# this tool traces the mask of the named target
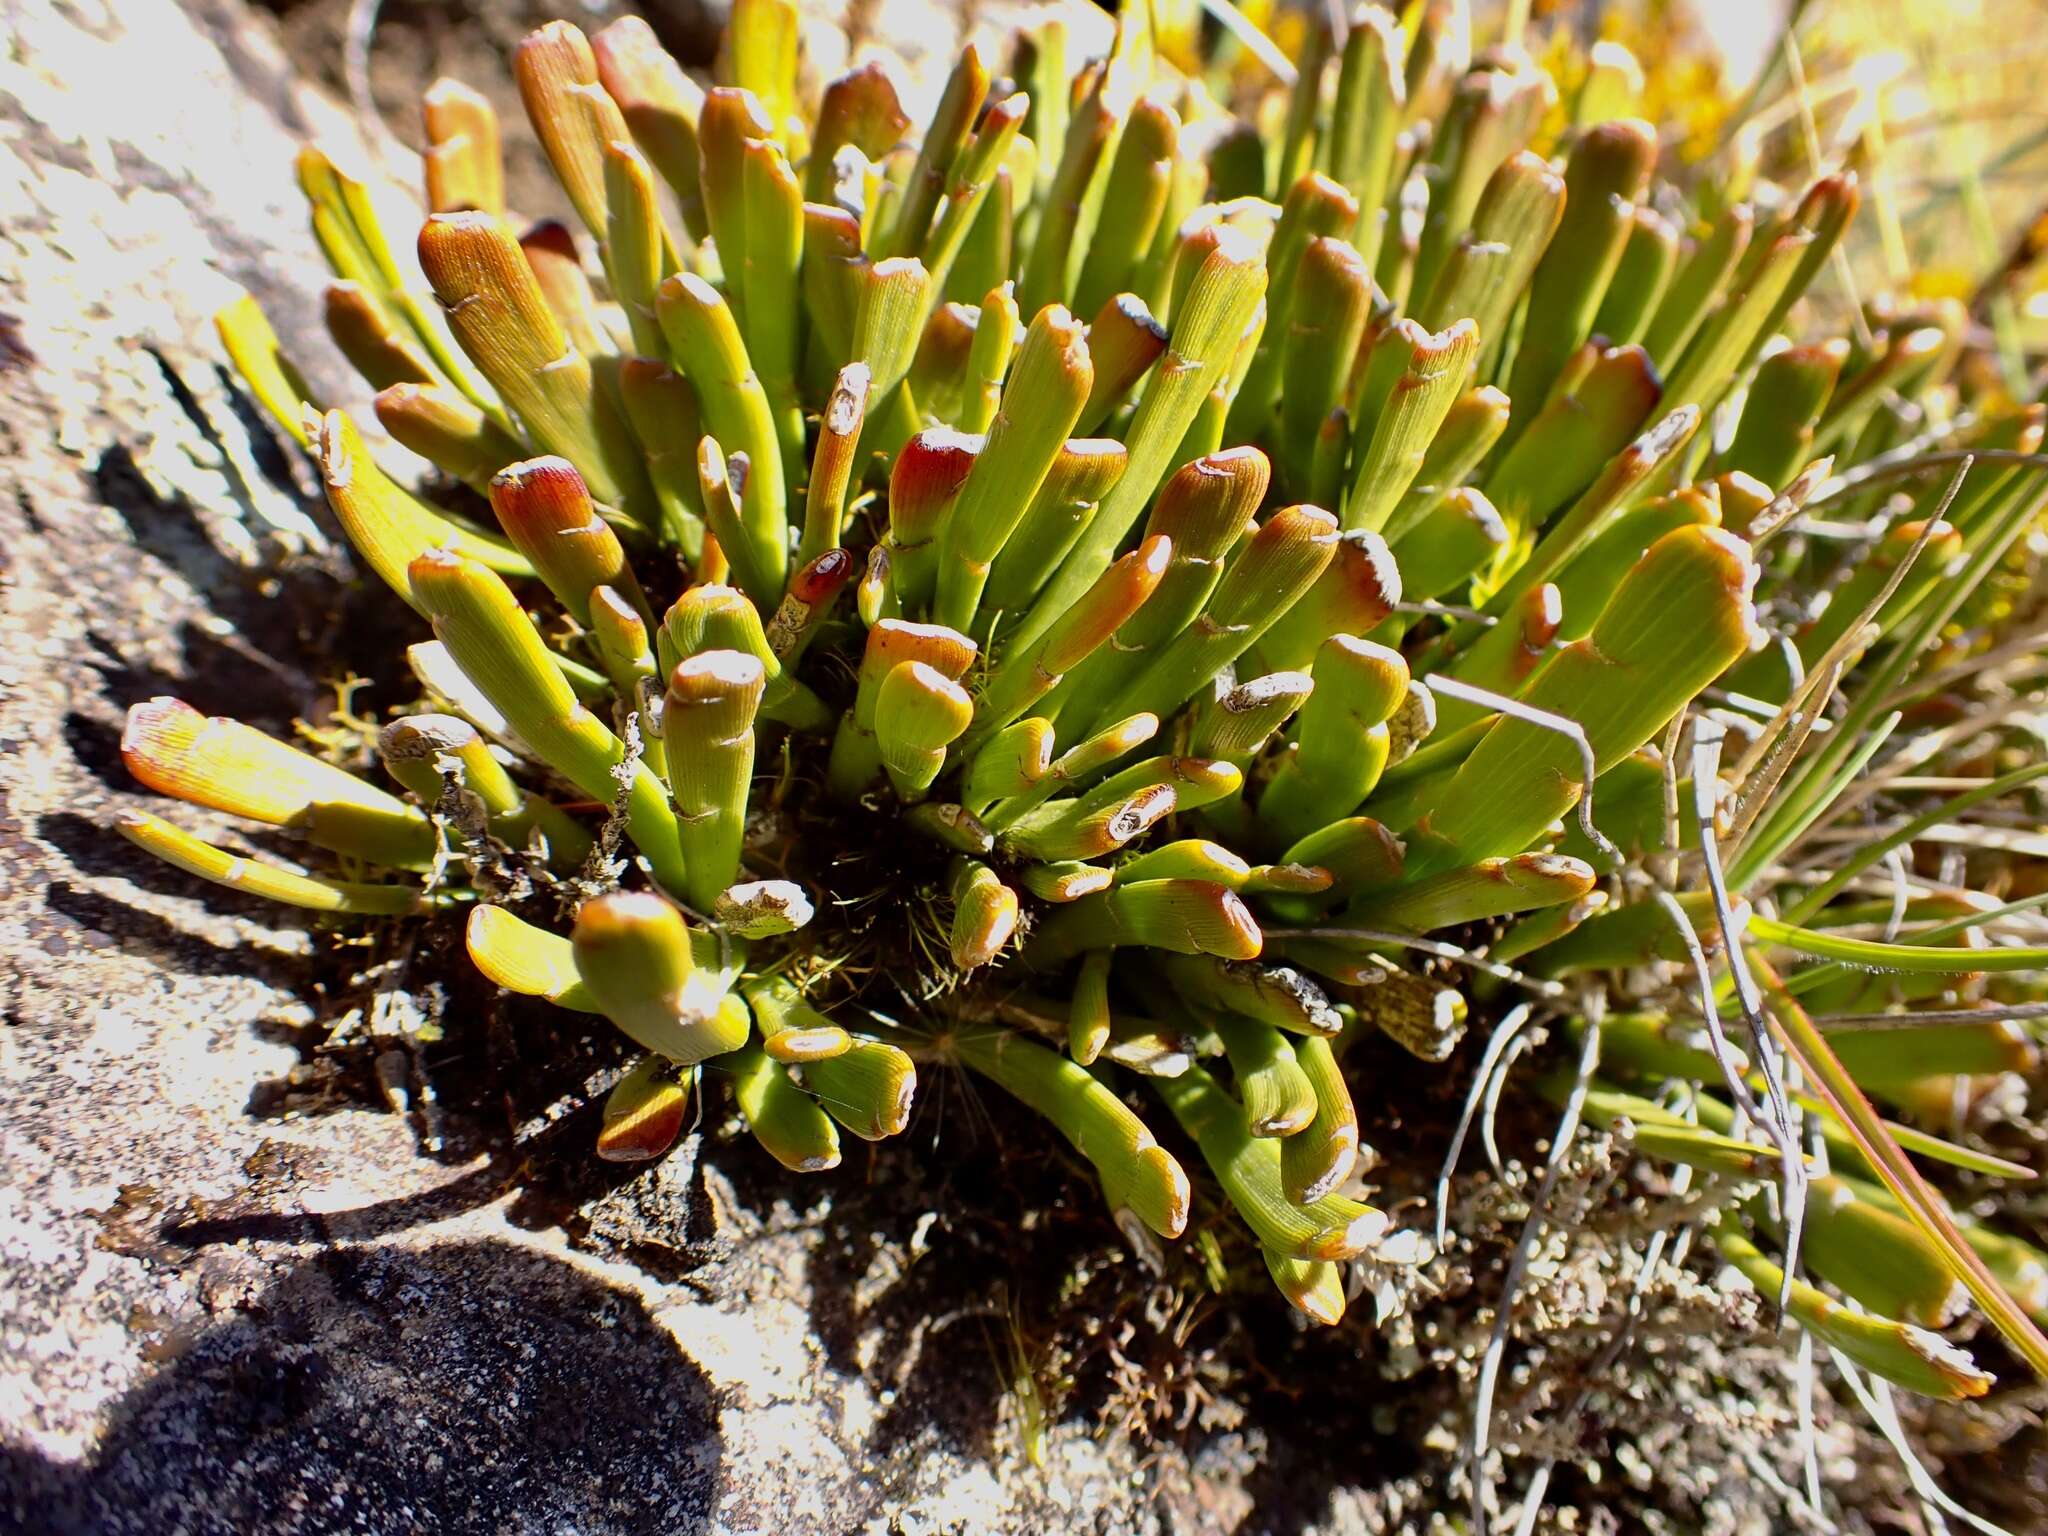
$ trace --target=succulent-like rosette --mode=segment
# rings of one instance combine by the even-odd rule
[[[971,1070],[1028,1104],[1092,1166],[1115,1213],[1170,1241],[1201,1202],[1231,1207],[1288,1301],[1327,1324],[1345,1313],[1344,1265],[1379,1251],[1393,1224],[1368,1198],[1377,1089],[1346,1066],[1368,1031],[1434,1062],[1518,997],[1580,1056],[1525,1083],[1710,1191],[1707,1237],[1799,1325],[1858,1365],[1935,1397],[1982,1393],[1989,1378],[1938,1335],[1970,1297],[2036,1369],[2047,1367],[2048,1261],[2016,1237],[1953,1213],[1927,1176],[1947,1163],[2006,1178],[2026,1171],[1911,1122],[2031,1063],[2045,950],[2014,942],[2040,884],[2038,767],[1973,688],[2016,654],[1998,635],[2042,502],[2040,405],[2009,406],[1961,359],[1978,342],[1953,306],[1870,303],[1850,339],[1814,335],[1812,293],[1859,202],[1848,170],[1787,189],[1677,164],[1632,106],[1629,70],[1572,63],[1575,99],[1518,47],[1463,60],[1423,7],[1416,38],[1372,4],[1309,41],[1290,88],[1160,40],[1130,6],[1105,57],[1080,59],[1050,21],[1004,60],[967,49],[921,130],[873,64],[805,93],[787,0],[738,0],[714,81],[691,80],[638,21],[537,32],[516,60],[525,109],[582,228],[511,221],[490,107],[447,80],[426,95],[427,193],[414,274],[358,184],[315,149],[300,170],[335,277],[327,325],[375,391],[379,422],[446,476],[434,494],[401,486],[344,411],[318,409],[251,304],[223,313],[222,335],[256,395],[312,454],[360,563],[418,615],[404,641],[422,700],[376,739],[386,784],[163,699],[135,709],[123,751],[151,788],[302,834],[311,874],[226,852],[146,815],[119,829],[184,870],[338,917],[430,923],[467,904],[469,953],[497,985],[611,1020],[647,1054],[613,1093],[598,1151],[656,1157],[715,1081],[774,1159],[809,1172],[909,1124],[921,1071]],[[895,873],[851,929],[847,871],[881,848]],[[545,872],[571,916],[499,878],[506,866]],[[1941,834],[1969,857],[1913,864],[1915,840]]]

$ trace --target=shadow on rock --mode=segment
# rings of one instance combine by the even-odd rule
[[[706,1380],[632,1295],[603,1286],[563,1262],[488,1240],[416,1249],[331,1249],[290,1272],[231,1320],[201,1333],[115,1407],[97,1456],[75,1468],[0,1446],[0,1527],[60,1536],[141,1536],[179,1530],[195,1536],[295,1536],[334,1532],[547,1533],[572,1530],[594,1536],[707,1532],[722,1487],[723,1448],[718,1409]]]
[[[120,945],[147,957],[166,971],[190,975],[228,975],[252,977],[287,992],[305,980],[306,958],[252,942],[230,946],[185,929],[157,912],[117,900],[68,880],[51,880],[45,894],[45,906],[81,931],[88,946]],[[78,845],[88,849],[75,866],[90,873],[139,873],[157,878],[158,870],[125,845],[111,850],[79,840]],[[106,830],[80,817],[64,813],[43,819],[37,830],[53,844],[66,848],[75,826],[84,825],[89,835],[104,841]],[[277,908],[263,906],[258,899],[227,892],[215,910],[273,918]],[[174,872],[159,883],[205,901],[221,888]]]

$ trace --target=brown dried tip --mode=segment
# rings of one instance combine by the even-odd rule
[[[927,322],[912,365],[913,382],[928,380],[942,388],[957,389],[967,370],[978,326],[977,312],[966,304],[950,301],[939,306]]]
[[[582,530],[597,516],[584,479],[569,460],[551,455],[515,462],[501,469],[491,481],[492,505],[510,532],[516,529],[543,534]]]
[[[239,798],[249,804],[220,805],[214,797],[220,793],[214,773],[203,771],[212,754],[200,755],[198,744],[212,723],[198,711],[175,697],[159,696],[130,708],[119,748],[125,764],[134,778],[162,794],[266,820],[276,819],[259,808],[274,800],[291,805],[284,813],[287,817],[296,807],[297,796],[268,796],[260,793],[260,784],[241,781]],[[201,762],[201,772],[190,767],[197,757]]]
[[[914,123],[903,110],[888,70],[879,60],[869,59],[831,81],[823,92],[818,120],[821,131],[829,130],[837,141],[823,146],[827,159],[841,145],[852,144],[871,160],[878,160],[906,137]]]
[[[1713,484],[1719,499],[1721,525],[1739,535],[1752,536],[1752,524],[1757,515],[1773,503],[1776,495],[1772,488],[1754,476],[1741,471],[1728,471],[1717,477]]]
[[[929,665],[955,683],[963,677],[979,651],[975,641],[945,626],[884,619],[869,630],[860,673],[864,682],[871,678],[875,685],[901,662],[916,661]]]
[[[596,1146],[599,1158],[613,1162],[646,1162],[662,1156],[676,1141],[689,1107],[691,1087],[688,1078],[679,1080],[642,1067],[621,1081],[607,1102]]]
[[[1767,638],[1756,616],[1753,595],[1761,571],[1755,561],[1752,544],[1721,528],[1696,527],[1676,530],[1658,543],[1696,542],[1702,546],[1706,560],[1715,567],[1725,591],[1732,600],[1725,613],[1715,615],[1729,630],[1739,632],[1742,637],[1739,654],[1758,649]]]
[[[527,301],[529,292],[538,299],[538,286],[522,248],[499,219],[482,212],[436,213],[423,222],[417,240],[417,253],[423,271],[444,308],[456,313],[478,293],[496,294],[519,311],[520,320],[530,323],[534,317]]]
[[[519,238],[519,243],[532,259],[538,257],[562,262],[573,267],[580,273],[582,269],[574,234],[567,224],[557,219],[542,219],[531,224]]]
[[[1267,1251],[1268,1270],[1276,1286],[1287,1301],[1314,1321],[1325,1326],[1334,1326],[1341,1322],[1346,1309],[1343,1284],[1334,1278],[1328,1267],[1313,1261],[1295,1260]],[[1360,15],[1371,15],[1372,11],[1361,9]]]
[[[601,85],[596,56],[586,35],[571,23],[554,20],[524,38],[514,50],[513,67],[527,114],[557,176],[582,222],[595,233],[606,229],[606,205],[602,166],[602,145],[630,136],[622,112]]]
[[[1344,979],[1361,989],[1353,997],[1361,1017],[1419,1059],[1433,1063],[1447,1060],[1455,1050],[1466,1028],[1467,1008],[1461,993],[1383,964],[1375,957],[1361,957],[1359,974]]]
[[[1364,635],[1389,615],[1400,600],[1402,589],[1399,568],[1385,540],[1375,533],[1354,530],[1339,541],[1334,558],[1318,582],[1333,619],[1342,618],[1344,627],[1336,632]]]
[[[1804,193],[1793,219],[1795,227],[1813,230],[1823,230],[1845,224],[1852,218],[1860,205],[1861,195],[1858,178],[1854,171],[1844,170],[1820,178]]]
[[[426,141],[423,163],[429,211],[473,209],[496,215],[504,211],[503,174],[497,116],[485,97],[460,82],[444,77],[435,81],[422,96],[422,112]]]
[[[1353,529],[1336,540],[1336,553],[1309,590],[1269,628],[1256,653],[1265,666],[1281,670],[1308,669],[1325,639],[1335,634],[1366,636],[1391,613],[1402,594],[1400,571],[1388,543],[1379,533],[1368,529]]]
[[[1132,551],[1115,561],[1059,624],[1049,634],[1040,665],[1046,675],[1057,678],[1110,640],[1157,589],[1171,562],[1174,542],[1164,534],[1153,534]]]
[[[1271,894],[1315,894],[1330,889],[1336,881],[1333,872],[1320,866],[1300,863],[1276,863],[1253,867],[1247,883],[1248,889]]]
[[[1412,320],[1404,318],[1395,322],[1392,329],[1408,342],[1410,349],[1408,369],[1395,386],[1397,392],[1422,388],[1454,362],[1461,362],[1478,348],[1477,323],[1466,317],[1439,332],[1432,333]]]
[[[703,94],[669,52],[661,44],[652,27],[642,17],[628,15],[611,22],[590,39],[601,82],[631,119],[637,106],[669,102],[699,103]]]
[[[1087,338],[1095,374],[1090,396],[1079,424],[1090,427],[1100,422],[1129,391],[1167,348],[1170,335],[1136,294],[1120,293],[1105,301],[1089,328]]]
[[[993,962],[1016,932],[1020,910],[1017,894],[982,866],[976,866],[971,874],[956,883],[956,914],[950,937],[951,959],[958,970],[969,971]]]
[[[1643,189],[1654,169],[1658,153],[1658,134],[1653,126],[1639,118],[1609,120],[1587,129],[1574,154],[1588,161],[1588,173],[1595,184],[1619,190],[1629,196],[1628,188]]]
[[[697,153],[691,125],[701,108],[704,91],[685,74],[679,62],[662,46],[649,24],[639,16],[623,16],[603,28],[590,40],[600,82],[620,108],[635,137],[666,176],[669,166]]]
[[[1104,825],[1103,834],[1108,844],[1096,852],[1108,852],[1136,839],[1174,810],[1178,795],[1172,786],[1159,783],[1138,791],[1110,816]]]
[[[1371,1250],[1391,1226],[1390,1219],[1383,1211],[1365,1205],[1347,1220],[1332,1226],[1306,1244],[1303,1256],[1310,1259],[1334,1262],[1357,1257]]]
[[[1186,548],[1218,548],[1227,551],[1245,529],[1264,500],[1271,481],[1271,461],[1259,448],[1245,444],[1205,455],[1182,466],[1164,483],[1147,523],[1147,531],[1169,533]]]
[[[1250,960],[1258,958],[1264,947],[1264,935],[1249,907],[1233,892],[1224,887],[1197,881],[1170,882],[1183,889],[1180,897],[1200,912],[1202,921],[1189,923],[1190,932],[1200,934],[1205,952],[1231,960]]]
[[[1138,295],[1126,292],[1112,296],[1098,313],[1095,325],[1118,324],[1135,334],[1144,336],[1157,343],[1157,350],[1163,351],[1168,339],[1168,331],[1154,316]]]
[[[550,309],[561,322],[580,350],[594,354],[604,348],[595,328],[596,296],[578,253],[575,237],[567,225],[553,219],[536,222],[518,237],[518,243]]]
[[[140,783],[173,798],[274,825],[295,823],[320,804],[410,815],[395,798],[342,770],[234,720],[207,716],[173,696],[158,696],[130,707],[120,746],[124,764]]]
[[[765,1038],[763,1048],[771,1059],[786,1065],[798,1065],[828,1059],[845,1054],[851,1042],[845,1031],[836,1025],[827,1024],[813,1027],[800,1026],[788,1028]]]
[[[331,284],[324,295],[323,314],[327,329],[350,363],[377,390],[400,384],[431,384],[437,378],[430,365],[393,331],[382,308],[357,282],[345,281]]]
[[[914,434],[899,453],[891,472],[889,511],[892,532],[898,547],[912,547],[929,539],[941,514],[957,495],[987,440],[984,435],[933,427]]]
[[[845,549],[835,548],[826,551],[804,566],[792,577],[789,589],[790,595],[809,607],[832,600],[854,576],[858,567],[855,558]]]
[[[821,426],[826,433],[836,436],[847,436],[858,430],[867,403],[871,376],[870,371],[863,363],[853,363],[842,369],[836,379],[821,420]]]
[[[1542,658],[1560,628],[1563,616],[1560,591],[1554,584],[1545,583],[1525,594],[1517,606],[1518,644],[1509,664],[1509,676],[1518,683],[1526,678]]]
[[[1653,466],[1688,440],[1700,424],[1701,412],[1697,405],[1687,405],[1670,413],[1644,432],[1619,455],[1611,474],[1644,473],[1644,466]]]
[[[526,556],[559,600],[584,624],[589,620],[589,592],[598,586],[614,587],[638,609],[645,610],[645,600],[616,535],[597,513],[582,475],[566,458],[545,456],[507,465],[491,479],[489,491],[493,511],[513,544]]]
[[[683,704],[730,705],[737,712],[751,713],[750,701],[757,700],[766,678],[764,662],[750,653],[728,650],[707,650],[682,659],[672,670],[668,685],[670,698]]]
[[[1641,423],[1658,402],[1664,390],[1664,380],[1647,351],[1639,343],[1601,349],[1594,343],[1589,343],[1587,365],[1573,385],[1576,408],[1603,421]]]

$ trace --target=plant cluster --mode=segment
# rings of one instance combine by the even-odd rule
[[[1344,1068],[1363,1033],[1445,1061],[1476,1002],[1493,1020],[1469,1121],[1537,1022],[1575,1043],[1533,1080],[1565,1111],[1552,1166],[1581,1121],[1619,1127],[1724,1258],[1845,1364],[1937,1398],[1982,1394],[1991,1376],[1941,1334],[1971,1298],[2034,1369],[2048,1369],[2048,1262],[2021,1238],[1953,1210],[1923,1168],[2018,1180],[2028,1171],[1937,1125],[2031,1061],[2039,1005],[2037,749],[2021,706],[2044,410],[2007,390],[1961,304],[1870,301],[1807,341],[1860,196],[1853,164],[1786,190],[1740,153],[1687,165],[1634,110],[1641,74],[1610,44],[1541,64],[1511,40],[1468,57],[1440,5],[1307,24],[1291,62],[1257,34],[1188,32],[1127,6],[1106,57],[1073,58],[1057,20],[1025,33],[1008,61],[965,50],[921,133],[878,63],[809,89],[788,0],[737,0],[712,87],[690,79],[639,20],[537,31],[515,58],[528,117],[583,228],[508,223],[493,111],[454,81],[428,91],[420,280],[392,249],[363,185],[311,147],[298,165],[333,272],[327,328],[371,386],[383,431],[442,472],[431,497],[392,478],[344,410],[319,408],[251,302],[223,313],[220,334],[255,395],[312,455],[355,554],[418,615],[404,651],[424,704],[384,725],[365,773],[163,698],[133,710],[124,754],[150,787],[302,835],[314,874],[219,849],[151,814],[122,816],[125,835],[187,871],[317,912],[391,922],[466,908],[468,953],[495,984],[610,1020],[646,1052],[606,1105],[600,1155],[658,1157],[713,1081],[776,1160],[808,1172],[908,1124],[920,1065],[964,1066],[1026,1102],[1085,1157],[1134,1241],[1179,1238],[1197,1201],[1234,1209],[1286,1299],[1325,1324],[1344,1314],[1348,1261],[1416,1252],[1366,1197],[1375,1091]]]

